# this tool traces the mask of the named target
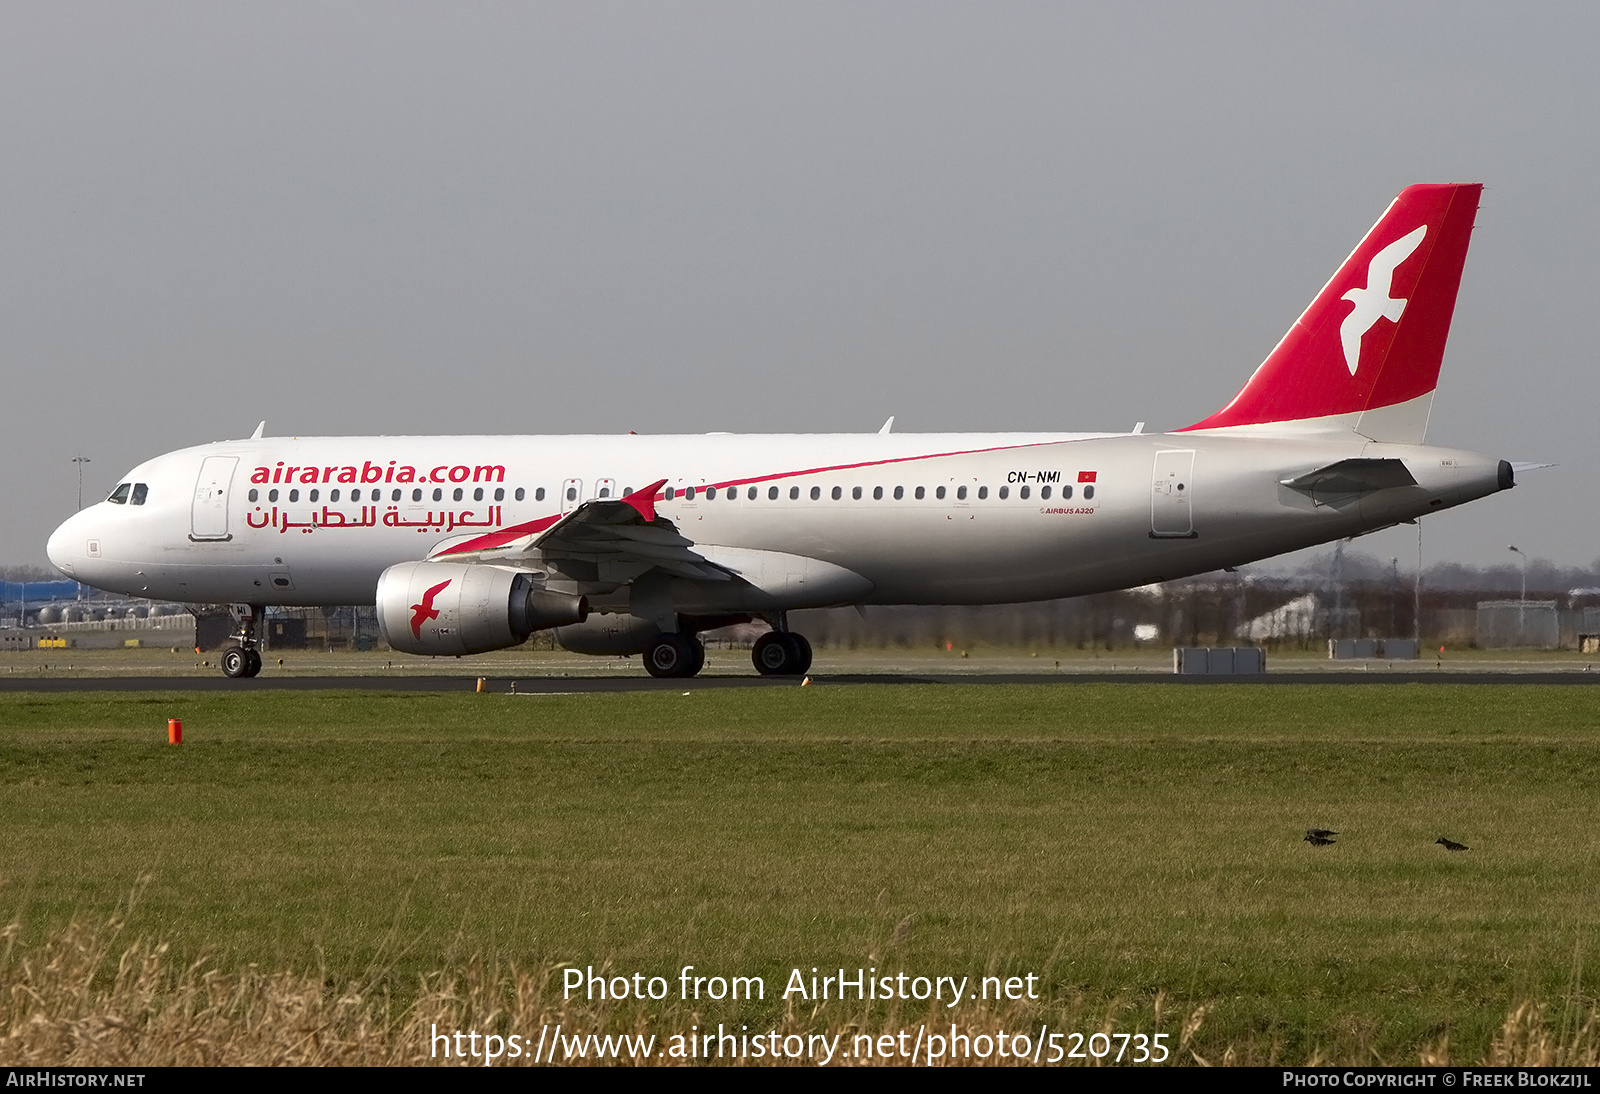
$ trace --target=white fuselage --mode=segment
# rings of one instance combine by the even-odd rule
[[[745,550],[818,560],[863,578],[859,583],[797,591],[783,609],[838,604],[982,604],[1048,599],[1145,584],[1231,566],[1386,526],[1480,497],[1510,485],[1496,459],[1426,446],[1373,443],[1351,433],[1256,435],[1220,430],[1169,434],[965,434],[280,438],[220,442],[163,455],[131,470],[124,481],[145,486],[143,504],[99,502],[69,519],[52,535],[48,550],[54,565],[87,584],[139,596],[187,602],[274,605],[371,604],[382,571],[468,537],[525,526],[537,532],[583,502],[667,480],[655,510],[704,552]],[[1284,482],[1339,460],[1400,459],[1417,484],[1341,496],[1315,496]],[[628,611],[626,587],[595,599],[597,611]],[[713,602],[678,604],[678,611],[719,610]]]

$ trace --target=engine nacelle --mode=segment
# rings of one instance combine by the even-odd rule
[[[587,621],[573,625],[563,625],[556,632],[556,640],[568,651],[581,654],[622,656],[642,653],[660,632],[660,628],[653,622],[624,613],[593,615]]]
[[[397,564],[384,571],[378,583],[376,602],[378,620],[384,639],[394,650],[421,655],[450,656],[479,653],[518,645],[538,630],[583,622],[588,616],[587,599],[551,592],[537,585],[533,574],[501,566],[423,561]]]

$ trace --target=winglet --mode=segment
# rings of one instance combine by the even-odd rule
[[[647,523],[652,522],[656,519],[654,502],[657,494],[668,480],[664,478],[644,488],[622,496],[619,500],[635,509]]]
[[[263,438],[266,423],[263,419],[258,425],[249,439],[254,440],[259,440]]]
[[[883,435],[891,433],[895,418],[892,414],[880,429],[878,434]]]

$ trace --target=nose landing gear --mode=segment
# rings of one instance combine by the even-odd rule
[[[230,678],[252,678],[259,674],[263,665],[257,634],[263,613],[261,606],[253,605],[243,605],[234,607],[233,613],[239,622],[239,630],[230,640],[236,644],[225,646],[219,656],[219,664],[224,675]]]

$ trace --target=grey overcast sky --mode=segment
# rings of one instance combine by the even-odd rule
[[[1507,543],[1563,564],[1600,556],[1593,478],[1599,273],[1600,5],[1406,4],[730,3],[726,4],[0,3],[0,373],[5,379],[0,562],[41,563],[47,533],[76,506],[74,454],[88,456],[85,497],[100,497],[128,466],[165,450],[248,433],[264,417],[272,434],[869,431],[893,413],[900,431],[1171,428],[1196,421],[1228,400],[1400,188],[1417,181],[1486,183],[1428,439],[1512,458],[1559,461],[1515,490],[1427,520],[1428,560],[1504,563]],[[1363,540],[1362,550],[1415,558],[1410,530]]]

